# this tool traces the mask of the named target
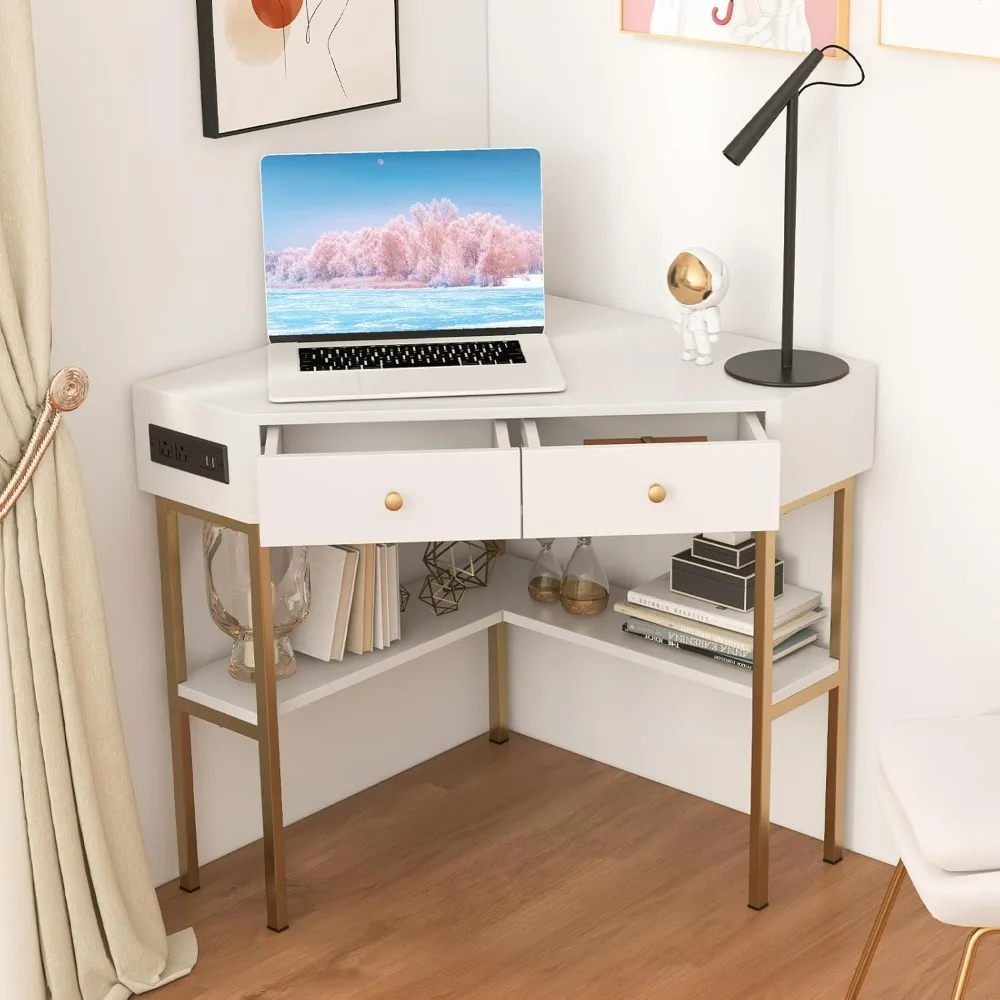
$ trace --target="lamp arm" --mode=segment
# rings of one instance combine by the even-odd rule
[[[823,52],[819,49],[813,49],[723,151],[726,158],[739,167],[793,98],[796,97],[810,75],[823,60]]]

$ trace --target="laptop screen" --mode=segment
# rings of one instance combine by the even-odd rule
[[[428,334],[515,329],[521,332],[542,330],[544,323],[541,160],[535,149],[484,149],[480,150],[272,155],[262,158],[261,177],[268,333],[270,340]]]

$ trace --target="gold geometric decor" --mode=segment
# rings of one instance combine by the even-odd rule
[[[431,607],[436,615],[441,615],[457,611],[467,587],[450,574],[433,571],[428,573],[418,595],[419,600]]]
[[[487,586],[492,568],[502,549],[500,543],[493,541],[430,542],[425,549],[423,561],[428,573],[419,596],[421,601],[428,604],[439,615],[457,610],[466,589]]]

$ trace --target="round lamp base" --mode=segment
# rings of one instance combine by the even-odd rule
[[[803,387],[821,385],[839,380],[849,374],[849,365],[841,359],[824,353],[797,349],[792,352],[792,366],[784,369],[781,364],[781,350],[775,349],[744,353],[728,360],[725,364],[725,372],[734,378],[752,384],[779,387]]]

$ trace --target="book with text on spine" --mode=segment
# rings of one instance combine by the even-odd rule
[[[627,596],[628,603],[649,608],[747,635],[753,635],[754,610],[743,612],[720,607],[699,599],[676,593],[670,589],[670,574],[666,573],[646,583],[630,589]],[[786,584],[783,595],[774,600],[774,624],[775,628],[802,614],[819,606],[822,599],[821,593]]]
[[[740,649],[743,655],[751,653],[753,648],[753,636],[649,608],[618,601],[614,606],[615,611],[626,616],[644,621],[706,640]],[[773,640],[775,645],[804,628],[815,625],[828,616],[828,610],[820,606],[795,617],[774,628]]]
[[[640,638],[683,651],[705,656],[715,661],[746,669],[753,669],[752,655],[748,658],[731,656],[727,654],[684,642],[674,641],[648,632],[645,627],[649,624],[641,621],[634,622],[627,619],[622,625],[623,632]],[[773,662],[777,662],[794,652],[817,641],[819,636],[815,630],[807,628],[798,632],[774,648]]]

